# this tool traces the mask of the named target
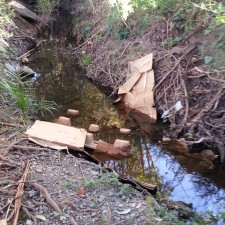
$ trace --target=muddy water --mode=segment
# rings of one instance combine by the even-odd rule
[[[159,142],[162,138],[163,129],[166,129],[165,125],[160,123],[153,125],[142,122],[138,124],[134,122],[131,118],[126,116],[123,112],[112,105],[112,100],[105,96],[95,85],[85,78],[85,74],[77,65],[72,53],[74,40],[68,35],[68,23],[65,23],[65,18],[57,25],[61,27],[54,30],[54,25],[42,38],[42,42],[33,56],[30,66],[37,71],[40,76],[36,78],[35,83],[37,90],[37,95],[56,102],[62,106],[59,115],[63,115],[68,108],[78,109],[80,112],[80,116],[72,120],[72,124],[77,127],[87,128],[90,123],[96,123],[100,125],[101,131],[95,135],[96,139],[101,139],[111,143],[117,138],[130,140],[132,147],[133,157],[128,159],[115,162],[110,160],[105,163],[114,168],[119,174],[129,177],[133,177],[140,181],[155,183],[161,192],[174,200],[192,203],[194,209],[200,212],[208,210],[220,211],[225,204],[224,200],[225,192],[225,171],[217,164],[214,169],[208,169],[208,165],[190,156],[185,156],[176,152],[175,146],[171,146],[163,145]],[[132,127],[132,134],[128,136],[123,136],[118,133],[118,127],[123,126]],[[52,120],[52,117],[48,117],[47,120]]]

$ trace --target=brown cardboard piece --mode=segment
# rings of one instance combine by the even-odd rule
[[[58,144],[62,146],[67,146],[71,149],[81,151],[84,146],[87,132],[85,129],[81,129],[73,127],[71,127],[59,124],[36,120],[34,124],[27,130],[25,134],[27,134],[29,138],[35,138],[51,142],[55,144]]]
[[[151,53],[141,58],[129,63],[129,72],[127,81],[118,89],[119,98],[116,102],[123,101],[130,111],[136,111],[146,117],[147,121],[151,123],[155,123],[157,119],[157,115],[156,110],[154,107],[154,103],[153,88],[155,84],[154,76],[154,72],[152,68],[153,54]]]

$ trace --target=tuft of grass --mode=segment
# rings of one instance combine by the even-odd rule
[[[87,188],[97,187],[102,188],[110,188],[114,187],[115,188],[119,191],[123,192],[124,195],[128,197],[128,196],[133,195],[139,195],[140,193],[136,190],[129,184],[124,184],[119,181],[117,175],[111,172],[110,172],[106,171],[108,172],[102,174],[102,176],[98,179],[94,181],[90,180],[85,180],[84,182],[84,186]]]
[[[91,62],[92,58],[91,60],[91,55],[89,54],[84,54],[82,57],[82,63],[84,66],[88,66]]]
[[[14,65],[6,65],[4,76],[0,76],[0,89],[2,94],[1,97],[5,102],[7,102],[18,109],[25,126],[29,122],[29,118],[35,116],[42,114],[43,118],[45,113],[49,113],[53,114],[53,111],[57,110],[57,106],[56,103],[42,99],[37,99],[34,93],[34,90],[30,81],[23,81],[23,72],[13,66]]]

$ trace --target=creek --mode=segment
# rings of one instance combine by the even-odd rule
[[[79,68],[73,54],[75,40],[71,35],[71,19],[69,14],[57,17],[57,23],[52,23],[41,38],[41,42],[32,58],[31,62],[29,66],[36,71],[40,76],[36,78],[35,83],[38,95],[48,100],[52,100],[63,106],[57,116],[64,115],[68,108],[80,110],[80,116],[72,119],[72,125],[77,127],[88,128],[89,124],[94,123],[100,125],[101,129],[99,133],[95,134],[95,140],[101,139],[112,144],[116,138],[130,140],[132,147],[133,157],[124,160],[118,161],[107,160],[106,163],[120,174],[124,176],[131,177],[143,182],[151,182],[157,185],[161,193],[168,196],[173,200],[191,203],[194,209],[200,212],[211,210],[215,212],[221,211],[225,204],[224,200],[225,192],[225,172],[219,164],[216,164],[214,169],[211,170],[199,163],[199,160],[184,155],[176,151],[176,146],[163,145],[160,141],[163,135],[163,129],[168,128],[161,121],[156,124],[148,124],[144,122],[137,124],[121,110],[113,106],[113,99],[110,99],[102,92],[89,80],[85,76],[85,72]],[[120,126],[132,127],[132,134],[128,136],[122,135],[118,132]],[[47,120],[53,120],[50,116]]]

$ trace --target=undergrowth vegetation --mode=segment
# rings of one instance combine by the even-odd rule
[[[13,106],[17,108],[18,110],[24,125],[26,125],[29,123],[29,119],[36,116],[40,116],[44,117],[45,112],[51,113],[57,109],[56,103],[42,99],[38,99],[36,95],[35,96],[35,91],[31,80],[26,78],[25,74],[20,69],[20,67],[16,67],[12,65],[10,61],[9,50],[11,47],[8,40],[12,34],[12,28],[15,27],[13,20],[14,13],[12,11],[9,7],[8,3],[2,0],[0,0],[0,90],[1,94],[0,98],[1,104]],[[56,1],[48,1],[38,0],[38,9],[43,13],[50,13],[55,5]]]
[[[4,0],[0,0],[0,64],[3,64],[4,59],[7,58],[6,50],[9,45],[7,41],[10,36],[12,35],[10,30],[14,25],[14,23],[12,21],[13,14],[9,7],[5,2]],[[1,70],[1,65],[0,68]]]
[[[44,117],[44,114],[47,112],[52,114],[54,110],[57,110],[57,107],[55,103],[51,101],[47,101],[42,99],[38,99],[35,95],[35,91],[33,87],[32,81],[25,79],[24,72],[14,66],[7,64],[4,73],[0,77],[0,89],[2,94],[1,99],[4,103],[9,104],[16,107],[19,111],[22,120],[25,126],[29,123],[29,118],[36,116],[40,116]]]
[[[225,61],[223,60],[222,53],[224,53],[224,43],[225,11],[225,7],[221,1],[211,0],[207,0],[203,1],[199,0],[195,1],[185,0],[186,1],[176,0],[105,0],[103,1],[84,1],[84,3],[78,4],[78,9],[80,17],[76,15],[74,19],[74,32],[76,35],[78,41],[88,38],[94,33],[92,32],[97,30],[96,37],[101,35],[101,42],[107,41],[109,37],[118,40],[141,37],[151,30],[156,28],[161,29],[161,34],[157,40],[162,47],[169,49],[178,44],[184,45],[185,43],[189,41],[190,37],[197,32],[213,38],[215,46],[205,46],[205,51],[201,52],[205,56],[209,56],[210,62],[207,63],[214,63],[214,66],[221,66]],[[91,17],[91,20],[85,20],[85,15]]]

